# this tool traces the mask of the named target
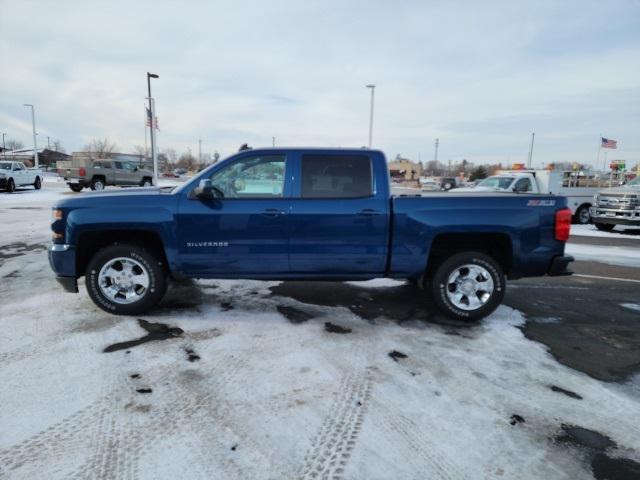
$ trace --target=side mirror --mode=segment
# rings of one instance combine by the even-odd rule
[[[211,200],[215,197],[213,188],[212,183],[210,179],[202,179],[197,187],[192,190],[190,197],[195,198],[202,200]]]

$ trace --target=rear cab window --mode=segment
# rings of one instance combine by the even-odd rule
[[[373,195],[373,174],[371,160],[368,155],[320,154],[303,154],[301,161],[301,198],[320,198],[331,199],[365,198]]]

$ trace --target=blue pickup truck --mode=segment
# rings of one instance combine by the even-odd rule
[[[77,279],[84,275],[87,292],[98,307],[115,314],[138,314],[152,309],[163,297],[170,278],[262,279],[275,280],[364,280],[382,277],[410,280],[420,285],[442,312],[455,319],[477,320],[493,312],[505,296],[505,278],[568,274],[566,267],[573,259],[563,254],[572,216],[562,196],[511,193],[481,194],[434,193],[423,196],[392,196],[386,159],[381,151],[365,149],[321,149],[277,148],[243,151],[203,171],[182,186],[174,188],[144,188],[90,193],[61,201],[53,207],[53,239],[48,258],[59,282],[67,291],[78,292]]]

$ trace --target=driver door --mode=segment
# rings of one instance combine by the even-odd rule
[[[226,163],[209,175],[217,197],[208,201],[190,197],[189,193],[196,184],[181,195],[178,217],[178,250],[182,269],[187,275],[220,278],[242,275],[253,278],[262,278],[289,273],[289,241],[288,237],[291,183],[286,155],[270,152],[266,155],[247,154]]]

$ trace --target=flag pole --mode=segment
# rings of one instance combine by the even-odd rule
[[[600,134],[599,139],[599,144],[598,151],[597,155],[596,168],[599,168],[600,166],[599,160],[601,151],[602,141],[602,134]],[[603,174],[604,172],[604,167],[603,169]]]
[[[148,119],[147,109],[146,105],[144,105],[145,119],[144,135],[145,141],[144,145],[145,149],[143,155],[145,162],[147,158],[147,151],[148,147],[147,140],[147,128],[146,123]]]

